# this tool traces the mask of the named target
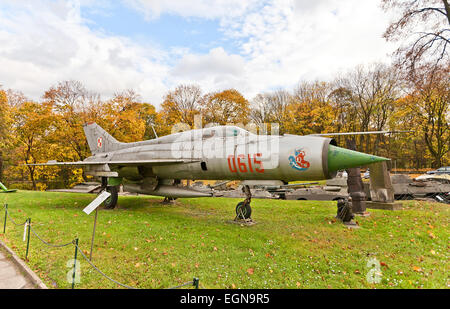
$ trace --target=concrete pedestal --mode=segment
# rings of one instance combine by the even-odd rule
[[[370,209],[374,209],[393,210],[402,210],[402,203],[395,202],[391,203],[385,202],[367,201],[366,203],[366,207]]]

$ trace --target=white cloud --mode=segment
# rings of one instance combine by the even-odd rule
[[[192,54],[185,55],[174,69],[173,73],[174,75],[189,76],[200,76],[206,74],[241,75],[243,71],[244,61],[242,57],[238,55],[228,55],[221,46],[210,50],[209,54],[203,55],[190,55]]]
[[[0,77],[0,83],[6,88],[11,88],[23,91],[32,98],[38,99],[46,89],[60,81],[73,79],[81,81],[88,88],[98,92],[107,97],[120,90],[132,88],[140,92],[144,98],[158,104],[166,91],[165,78],[169,69],[164,63],[165,53],[146,46],[138,45],[126,38],[108,36],[92,31],[82,23],[79,7],[76,2],[54,2],[50,5],[46,2],[33,1],[33,6],[28,2],[14,7],[14,14],[0,12],[0,63],[0,67],[4,68]]]
[[[387,17],[378,7],[376,2],[351,0],[343,1],[322,0],[310,5],[307,1],[292,1],[276,0],[261,10],[248,15],[243,22],[234,25],[235,31],[227,35],[246,38],[241,45],[243,52],[248,58],[246,69],[247,75],[246,80],[254,80],[247,91],[255,93],[265,88],[288,87],[303,79],[330,78],[340,71],[349,69],[359,64],[374,61],[389,61],[388,54],[393,48],[385,43],[381,36],[387,24]]]
[[[274,0],[263,4],[259,9],[248,9],[245,14],[220,17],[221,27],[227,37],[239,43],[241,55],[229,55],[219,48],[210,51],[209,55],[189,55],[184,57],[172,73],[181,75],[187,78],[194,78],[197,83],[210,89],[217,89],[224,85],[235,88],[243,93],[248,99],[260,92],[280,88],[291,89],[301,80],[331,79],[342,71],[348,70],[360,64],[380,61],[389,62],[388,54],[394,49],[381,36],[388,23],[388,18],[375,1],[341,0],[298,1],[286,0]],[[225,74],[234,68],[239,68],[232,74]]]
[[[81,81],[87,88],[108,96],[123,89],[132,88],[139,92],[144,99],[158,106],[167,90],[172,89],[180,83],[197,83],[205,91],[215,91],[233,87],[250,99],[259,92],[280,88],[290,90],[301,80],[328,79],[334,77],[340,71],[350,69],[360,64],[376,61],[388,61],[387,53],[394,49],[381,36],[389,21],[389,16],[379,8],[377,1],[339,0],[297,1],[291,0],[253,1],[229,0],[170,0],[122,0],[152,19],[167,13],[186,17],[217,19],[226,40],[222,40],[204,54],[195,53],[175,41],[171,50],[161,50],[126,37],[119,37],[92,30],[87,27],[88,21],[81,18],[79,5],[86,5],[95,10],[109,7],[107,1],[82,0],[78,1],[2,1],[11,6],[10,11],[0,11],[0,83],[4,87],[23,91],[26,95],[38,99],[46,89],[60,81],[73,79]],[[238,46],[238,50],[229,48],[222,42],[232,42]]]
[[[147,18],[152,19],[158,18],[161,14],[172,14],[184,17],[197,17],[210,19],[221,18],[227,16],[238,16],[244,14],[249,9],[256,5],[261,0],[247,0],[245,1],[239,0],[171,0],[122,0],[126,3],[137,10],[143,13]]]

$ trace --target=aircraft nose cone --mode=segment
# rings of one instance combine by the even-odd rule
[[[364,166],[370,164],[383,161],[387,161],[391,159],[367,154],[343,148],[332,145],[329,145],[328,156],[328,171],[333,172],[349,168],[356,167]]]

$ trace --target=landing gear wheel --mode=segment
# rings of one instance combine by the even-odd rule
[[[239,202],[236,207],[236,214],[238,218],[243,219],[250,219],[252,210],[249,203],[241,202]]]
[[[111,196],[106,200],[104,202],[105,209],[113,209],[116,207],[118,200],[118,187],[116,186],[108,186],[106,189],[107,192],[111,193]]]

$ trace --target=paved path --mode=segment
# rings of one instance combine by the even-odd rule
[[[4,249],[0,248],[0,289],[34,289],[35,287],[31,280],[28,279],[28,277],[24,276],[19,269],[8,255]]]

